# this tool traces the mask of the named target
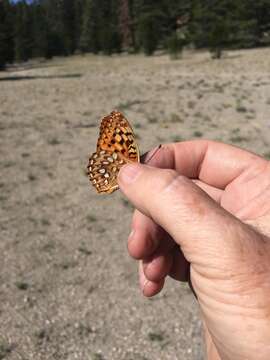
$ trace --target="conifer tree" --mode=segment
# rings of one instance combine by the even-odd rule
[[[3,3],[0,2],[0,70],[4,70],[7,60],[7,49],[5,44],[6,40],[6,35],[7,37],[5,26],[6,19],[7,13],[6,15],[6,10]]]
[[[242,17],[245,22],[245,33],[248,38],[251,39],[250,44],[251,46],[262,45],[270,45],[270,0],[260,0],[254,1],[250,0],[246,0],[242,6]]]
[[[239,4],[233,0],[214,0],[210,1],[196,0],[194,3],[192,15],[192,23],[191,28],[193,41],[197,47],[208,47],[214,58],[221,58],[224,49],[228,48],[239,41],[240,22],[239,13]]]
[[[121,48],[121,41],[119,32],[118,11],[118,0],[99,0],[99,9],[100,13],[99,20],[98,34],[100,42],[101,49],[105,55],[110,55],[114,52],[119,52]]]
[[[75,43],[75,47],[77,51],[79,48],[83,22],[83,16],[85,1],[83,0],[75,0],[75,26],[74,31]]]
[[[0,4],[0,70],[4,70],[6,63],[10,63],[13,61],[14,55],[13,32],[13,23],[12,12],[13,8],[10,4],[8,0],[3,0]]]
[[[146,55],[152,55],[157,48],[161,39],[162,39],[163,32],[162,26],[164,22],[164,16],[161,5],[161,1],[147,0],[138,0],[134,2],[134,7],[136,19],[136,31],[137,45],[143,50]]]
[[[89,52],[98,53],[100,49],[99,32],[99,17],[98,0],[87,0],[84,8],[83,19],[83,23],[82,27],[79,47],[82,52]]]
[[[50,58],[54,56],[65,55],[65,49],[63,36],[64,30],[63,32],[62,11],[62,0],[41,0],[41,4],[44,9],[46,15],[46,20],[48,27],[48,48],[47,57]]]
[[[75,14],[75,0],[62,0],[61,5],[61,11],[62,33],[62,38],[64,47],[65,55],[69,55],[74,53],[76,45],[76,28],[75,19],[76,21]]]
[[[32,26],[33,32],[33,48],[32,55],[35,57],[42,57],[49,58],[49,33],[48,24],[44,7],[38,2],[39,3],[34,4],[33,7],[33,28]]]
[[[27,61],[32,55],[33,44],[32,21],[31,7],[25,2],[27,1],[23,1],[18,3],[16,7],[15,30],[15,57],[17,61]]]

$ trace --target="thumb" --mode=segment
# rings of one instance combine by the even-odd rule
[[[254,231],[225,210],[214,201],[202,190],[189,179],[181,175],[173,170],[161,169],[139,164],[131,164],[123,167],[119,173],[118,182],[122,191],[136,207],[139,210],[147,216],[151,218],[165,230],[169,233],[172,238],[179,244],[187,260],[191,263],[211,267],[217,264],[220,271],[220,266],[230,268],[233,258],[237,257],[234,261],[239,261],[239,256],[244,256],[243,252],[247,244],[248,238],[254,239]]]

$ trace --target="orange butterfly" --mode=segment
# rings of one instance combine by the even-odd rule
[[[98,193],[110,194],[119,188],[117,181],[117,176],[122,166],[129,163],[140,162],[139,148],[135,140],[135,136],[132,128],[128,121],[121,112],[113,111],[111,114],[103,118],[100,127],[100,134],[97,143],[97,149],[95,153],[90,156],[88,167],[88,172],[89,178],[92,184],[96,189]]]

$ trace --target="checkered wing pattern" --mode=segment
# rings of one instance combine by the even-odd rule
[[[114,110],[111,114],[103,118],[100,127],[100,134],[97,143],[97,148],[95,153],[91,155],[88,165],[88,172],[89,178],[92,184],[96,189],[98,193],[102,193],[109,194],[118,189],[117,176],[121,168],[125,164],[140,161],[140,156],[138,146],[136,143],[134,133],[129,123],[122,113]]]

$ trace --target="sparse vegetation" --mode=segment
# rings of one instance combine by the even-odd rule
[[[153,116],[147,116],[147,117],[149,124],[156,124],[158,121],[157,117]]]
[[[175,123],[182,123],[184,122],[183,118],[181,118],[178,114],[174,113],[172,113],[170,117],[170,122]]]
[[[24,158],[30,157],[30,154],[25,152],[20,155]]]
[[[92,251],[87,248],[86,245],[82,244],[83,245],[79,246],[78,251],[83,254],[87,256],[92,255]]]
[[[41,221],[41,225],[46,226],[50,226],[51,224],[50,220],[46,218],[42,218]]]
[[[104,355],[103,357],[102,353],[98,352],[95,353],[94,352],[91,358],[91,360],[105,360]]]
[[[48,329],[42,328],[40,329],[35,332],[35,336],[37,340],[38,345],[40,345],[44,342],[46,341],[47,343],[50,339],[50,335]]]
[[[270,160],[270,150],[269,152],[265,152],[263,156],[267,159]]]
[[[133,205],[127,200],[125,199],[121,199],[123,206],[129,209],[133,209]]]
[[[5,162],[4,161],[4,166],[5,168],[9,168],[15,166],[15,162],[10,160],[9,160]]]
[[[227,109],[232,108],[232,105],[228,103],[222,105],[224,109]]]
[[[92,223],[96,222],[97,221],[97,217],[96,216],[92,214],[88,214],[86,217],[87,222]]]
[[[188,101],[187,105],[190,110],[194,109],[196,105],[196,102],[194,101]]]
[[[143,101],[139,100],[131,100],[121,103],[119,103],[116,108],[117,109],[121,110],[122,111],[128,110],[135,105],[139,105],[143,103]]]
[[[17,281],[15,284],[18,289],[21,290],[25,291],[26,290],[29,288],[29,283],[25,281],[21,280],[22,281]]]
[[[184,140],[180,137],[182,136],[177,135],[174,135],[172,138],[172,142],[175,143],[183,141]]]
[[[141,123],[137,122],[134,124],[134,127],[138,129],[143,128],[143,125]]]
[[[14,346],[13,345],[6,342],[1,341],[0,344],[0,360],[2,360],[7,359],[7,358],[14,348]]]
[[[43,245],[42,250],[46,252],[49,252],[54,250],[56,246],[55,242],[53,241],[49,241]]]
[[[49,144],[55,146],[61,144],[61,143],[58,138],[54,137],[53,137],[49,139],[48,142]]]
[[[77,261],[70,259],[71,260],[67,259],[63,261],[59,264],[59,267],[64,270],[67,270],[71,268],[73,269],[74,268],[78,265]]]
[[[33,181],[37,180],[37,178],[34,174],[30,173],[28,175],[28,179],[29,181]]]
[[[153,342],[163,342],[164,340],[164,334],[162,333],[154,332],[150,332],[148,335],[149,340]]]
[[[240,135],[234,135],[236,136],[232,136],[230,139],[231,142],[237,144],[244,142],[247,142],[248,140],[249,139],[244,136]]]
[[[240,105],[236,107],[236,111],[238,112],[245,113],[248,111],[246,107],[242,105]]]
[[[90,325],[88,324],[79,323],[76,327],[77,327],[78,333],[80,337],[85,336],[89,336],[90,333],[91,335],[94,331]]]
[[[193,136],[197,138],[201,138],[203,135],[204,134],[200,131],[198,130],[196,130],[193,132]]]
[[[194,117],[198,118],[202,118],[202,113],[200,112],[196,112],[194,115]]]

